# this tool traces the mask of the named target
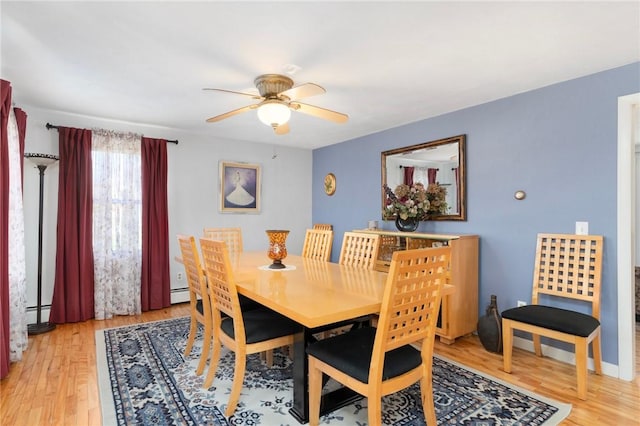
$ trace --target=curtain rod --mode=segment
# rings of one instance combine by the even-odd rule
[[[55,125],[53,125],[47,122],[46,125],[47,130],[54,129],[58,130],[61,126]],[[177,145],[179,141],[177,140],[166,140],[166,142],[175,144]]]
[[[399,168],[401,168],[401,169],[405,167],[417,167],[415,166],[406,166],[400,165]],[[435,169],[439,171],[439,168],[437,168]],[[452,169],[453,171],[453,168]]]

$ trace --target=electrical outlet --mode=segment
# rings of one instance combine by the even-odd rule
[[[578,235],[588,235],[589,231],[589,229],[588,222],[581,221],[577,221],[575,225],[575,234]]]
[[[518,302],[517,300],[517,307],[525,306],[528,304],[524,301],[519,300]]]
[[[178,272],[177,275],[177,279],[178,281],[182,281],[183,279],[183,274],[182,272]]]

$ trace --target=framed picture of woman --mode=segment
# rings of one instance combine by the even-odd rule
[[[220,161],[220,180],[221,184],[220,199],[220,212],[251,213],[260,213],[261,172],[260,165],[237,162],[230,162]]]

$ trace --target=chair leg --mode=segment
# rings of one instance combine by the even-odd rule
[[[228,417],[232,415],[235,411],[243,385],[246,365],[246,352],[238,350],[235,354],[235,363],[233,384],[225,414]]]
[[[211,385],[215,376],[216,371],[220,356],[221,348],[221,344],[217,336],[214,335],[213,340],[213,350],[210,361],[209,365],[209,369],[207,375],[203,384],[203,388],[209,388]]]
[[[580,338],[576,340],[575,347],[576,364],[577,386],[578,399],[585,400],[587,399],[587,384],[588,368],[587,366],[588,350],[587,338]]]
[[[194,344],[195,338],[197,331],[197,321],[196,319],[192,317],[191,320],[188,340],[185,349],[184,355],[187,356],[191,353],[192,348]]]
[[[309,394],[309,426],[316,426],[319,424],[319,420],[322,386],[322,371],[316,367],[316,359],[310,356],[308,366]]]
[[[368,406],[368,425],[382,425],[381,415],[382,411],[382,406],[381,402],[382,398],[380,393],[374,394],[376,395],[370,394],[367,396]]]
[[[534,348],[536,355],[539,357],[543,357],[541,343],[541,339],[540,335],[536,334],[532,335]]]
[[[201,375],[203,372],[206,365],[207,359],[208,361],[211,344],[211,327],[205,327],[203,338],[203,345],[199,363],[196,372],[197,375]]]
[[[436,426],[437,424],[436,416],[434,399],[433,394],[433,388],[432,375],[430,371],[424,375],[420,381],[420,385],[422,397],[423,409],[425,420],[426,425],[431,426]]]
[[[601,348],[601,344],[600,333],[599,331],[592,341],[592,347],[594,362],[594,369],[596,374],[602,375],[602,365]]]
[[[503,347],[503,370],[508,373],[511,373],[512,359],[513,330],[510,320],[502,319]]]

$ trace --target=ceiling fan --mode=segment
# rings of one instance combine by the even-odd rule
[[[205,121],[214,123],[241,113],[257,109],[257,115],[261,122],[273,128],[276,134],[281,135],[289,132],[288,122],[291,115],[291,110],[300,112],[338,123],[345,123],[348,119],[348,115],[323,108],[299,102],[298,100],[325,93],[326,89],[314,83],[305,83],[294,87],[292,78],[278,74],[265,74],[257,77],[254,81],[260,95],[215,88],[208,88],[202,89],[237,94],[259,101],[259,102],[212,117]]]

